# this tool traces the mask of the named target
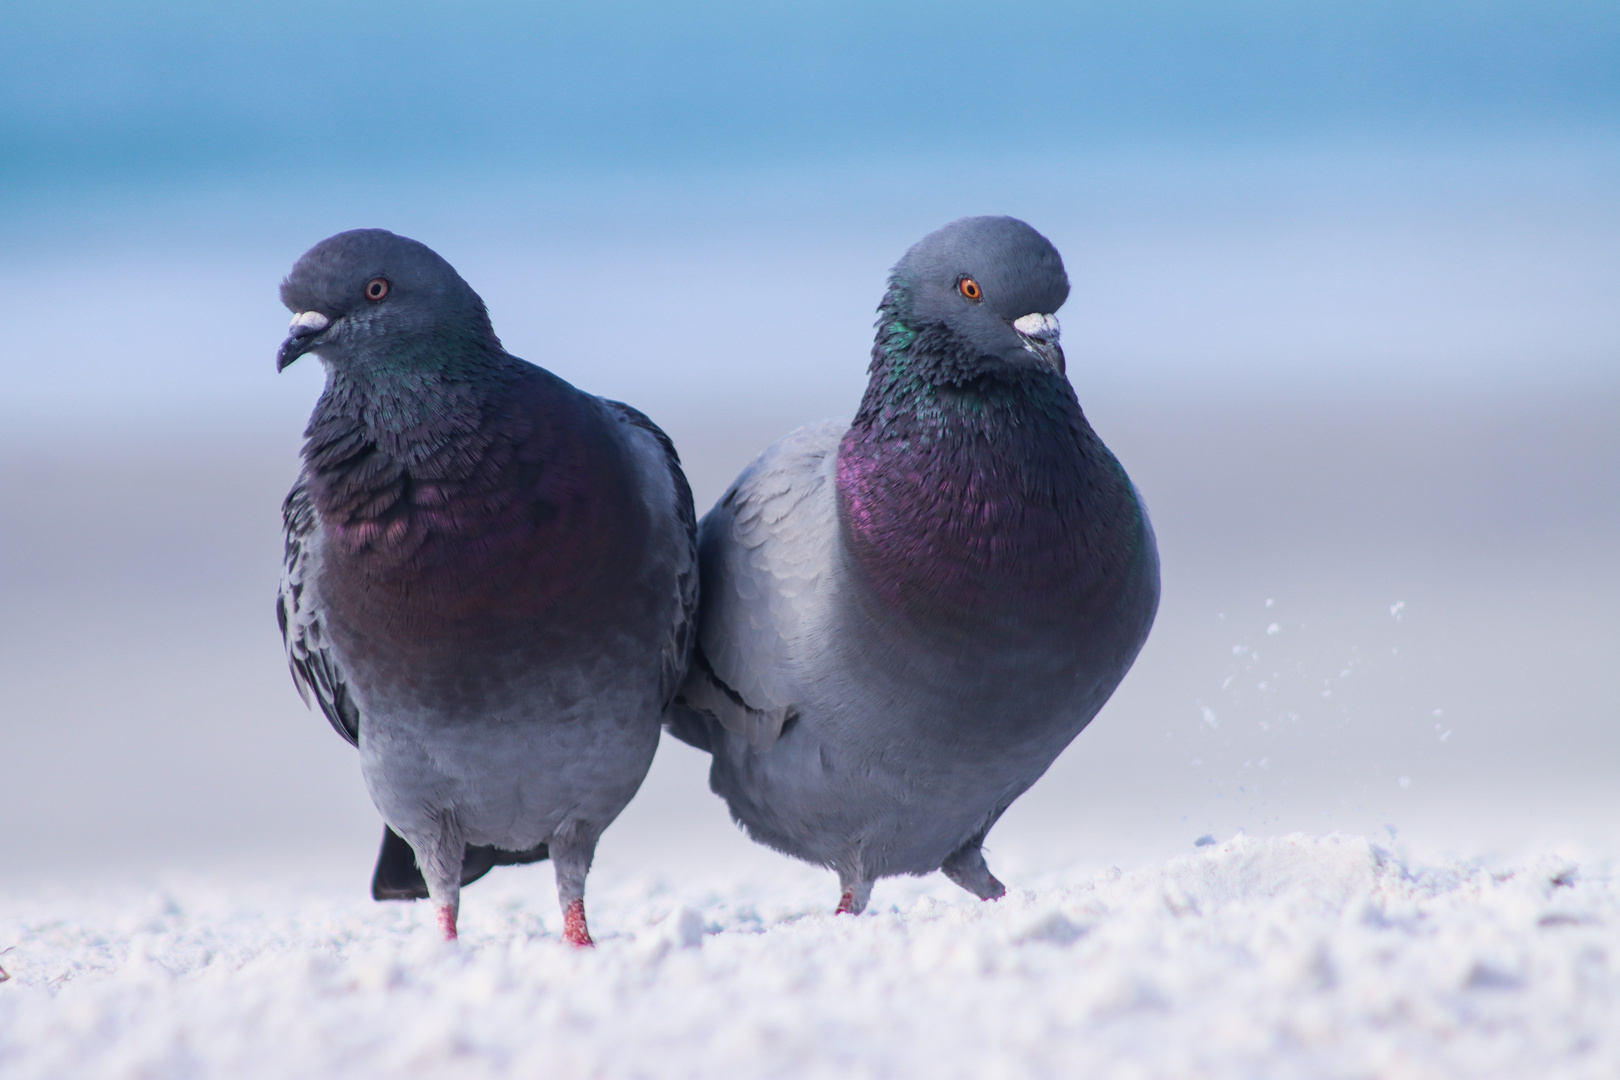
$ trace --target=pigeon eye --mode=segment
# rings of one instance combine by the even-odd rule
[[[374,302],[383,300],[390,292],[390,284],[386,278],[378,277],[368,282],[364,291],[367,299]]]
[[[978,283],[972,277],[964,276],[958,280],[958,291],[968,300],[977,302],[982,299],[982,291]]]

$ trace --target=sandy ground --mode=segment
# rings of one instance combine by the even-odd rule
[[[436,942],[426,905],[374,905],[349,891],[198,878],[147,891],[13,895],[0,899],[0,946],[11,980],[0,987],[0,1071],[9,1078],[490,1076],[705,1077],[1611,1077],[1620,1072],[1620,889],[1610,876],[1552,854],[1507,867],[1405,860],[1359,837],[1293,835],[1269,840],[1234,838],[1155,865],[1065,872],[993,903],[976,902],[936,877],[888,884],[864,917],[828,915],[817,875],[794,870],[712,892],[691,892],[654,880],[622,883],[592,898],[599,949],[580,953],[563,946],[544,868],[506,871],[468,892],[460,944]]]

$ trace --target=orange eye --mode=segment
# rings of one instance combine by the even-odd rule
[[[383,300],[390,292],[390,284],[386,278],[378,277],[368,282],[364,291],[367,299],[374,302]]]
[[[958,288],[961,294],[969,300],[977,302],[982,299],[982,291],[978,283],[972,277],[964,276],[958,280]]]

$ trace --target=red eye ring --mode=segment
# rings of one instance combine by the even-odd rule
[[[369,281],[365,287],[364,294],[367,299],[373,302],[381,301],[388,296],[391,287],[389,281],[383,277],[377,277]]]
[[[982,290],[978,283],[972,277],[964,275],[959,280],[957,284],[958,289],[962,296],[971,301],[977,302],[981,300],[983,296]]]

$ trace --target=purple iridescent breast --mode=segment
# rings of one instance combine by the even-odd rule
[[[411,465],[384,460],[378,451],[316,480],[313,486],[332,556],[327,569],[338,578],[335,601],[363,620],[370,611],[391,622],[406,618],[452,621],[533,617],[615,593],[622,566],[645,537],[645,511],[634,497],[630,464],[594,409],[580,396],[555,401],[515,400],[506,412],[489,417],[478,430],[451,434],[431,461]]]
[[[858,424],[846,434],[839,451],[837,482],[845,544],[860,577],[879,601],[922,621],[1063,622],[1127,561],[1139,518],[1128,481],[1085,423],[1041,422],[988,429],[971,423],[949,425],[927,436],[892,437]]]

